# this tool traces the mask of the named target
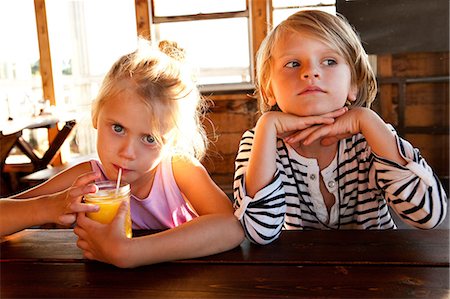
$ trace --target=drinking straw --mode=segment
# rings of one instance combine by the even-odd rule
[[[119,168],[118,176],[117,180],[116,189],[116,194],[118,193],[120,185],[121,178],[122,172],[122,168]]]

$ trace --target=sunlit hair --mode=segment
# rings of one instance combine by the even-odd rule
[[[377,85],[374,73],[369,63],[368,57],[362,45],[358,35],[344,17],[338,14],[337,16],[318,10],[307,10],[297,12],[281,23],[266,36],[258,51],[256,64],[257,80],[256,85],[259,96],[259,104],[261,112],[265,112],[271,109],[268,103],[268,97],[272,95],[271,84],[271,75],[273,64],[273,51],[276,45],[285,35],[293,32],[310,34],[329,46],[345,59],[351,70],[351,83],[358,87],[358,91],[356,101],[350,103],[349,108],[354,107],[369,107],[375,98],[377,91]]]
[[[174,153],[191,156],[202,159],[205,154],[207,143],[206,135],[200,120],[202,114],[204,102],[199,92],[192,75],[185,62],[184,50],[178,47],[177,43],[166,41],[160,42],[158,46],[152,45],[150,41],[140,38],[137,50],[118,59],[106,75],[100,88],[99,93],[92,106],[92,121],[95,128],[99,113],[106,102],[113,97],[126,89],[135,92],[149,109],[141,113],[147,113],[151,123],[153,136],[165,151],[169,150]]]

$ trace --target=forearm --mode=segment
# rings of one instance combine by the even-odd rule
[[[263,115],[259,120],[255,128],[255,134],[248,164],[245,176],[245,182],[246,192],[248,196],[253,197],[260,190],[272,181],[276,170],[276,153],[277,131],[272,119]]]
[[[408,162],[405,166],[401,166],[391,163],[388,160],[380,159],[375,155],[373,162],[370,180],[375,188],[379,188],[384,192],[383,195],[392,208],[400,215],[402,220],[413,226],[424,229],[434,228],[446,218],[448,200],[444,190],[436,175],[421,154],[419,150],[415,148],[408,142],[400,138],[396,138],[403,158]]]
[[[5,199],[0,199],[0,236],[7,235],[35,225],[41,225],[51,221],[48,216],[51,209],[51,207],[46,205],[49,202],[47,198],[35,198],[31,199],[25,199],[21,200]]]
[[[193,258],[210,255],[229,250],[237,246],[243,241],[244,237],[242,227],[235,217],[231,214],[212,214],[199,217],[178,227],[156,234],[131,239],[131,245],[128,252],[125,253],[130,260],[122,266],[132,267],[163,262],[168,261]]]
[[[394,134],[389,128],[383,120],[374,112],[368,109],[364,109],[363,115],[360,122],[361,133],[363,134],[371,148],[374,153],[379,156],[395,162],[403,166],[407,164],[405,160],[401,155],[398,149],[396,138]]]
[[[241,221],[246,236],[251,242],[259,244],[268,244],[276,239],[281,231],[284,221],[286,210],[285,194],[282,181],[280,176],[280,172],[277,171],[272,182],[262,189],[252,198],[247,197],[242,189],[241,184],[235,184],[237,188],[235,192],[236,206],[235,216]],[[260,212],[265,210],[265,214]]]

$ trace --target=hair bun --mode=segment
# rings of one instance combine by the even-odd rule
[[[174,59],[179,61],[183,61],[185,58],[185,51],[183,48],[179,47],[177,43],[173,41],[163,40],[159,42],[158,47],[161,51],[170,57]]]

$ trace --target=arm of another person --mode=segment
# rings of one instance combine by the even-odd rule
[[[99,210],[97,206],[84,204],[81,203],[81,198],[85,193],[95,192],[95,187],[89,184],[98,176],[93,173],[89,173],[76,179],[71,187],[59,192],[32,197],[18,199],[8,198],[0,199],[0,236],[10,234],[32,226],[42,225],[48,223],[56,223],[62,225],[70,225],[75,222],[77,212],[87,212]]]
[[[126,208],[126,204],[122,205],[120,211],[111,225],[102,225],[91,221],[82,214],[79,215],[78,221],[79,227],[75,227],[75,232],[79,237],[78,246],[84,250],[85,257],[113,264],[117,266],[126,268],[174,260],[193,258],[222,252],[236,247],[243,241],[244,235],[241,225],[234,215],[232,206],[230,201],[223,191],[214,183],[205,169],[199,162],[174,158],[173,169],[175,179],[182,193],[200,216],[175,228],[154,234],[130,239],[126,238],[123,227]]]
[[[46,181],[36,186],[26,190],[11,197],[17,199],[25,199],[30,198],[57,193],[65,190],[71,187],[73,183],[77,180],[79,176],[88,173],[92,171],[92,169],[89,162],[83,162],[65,170],[57,174]]]

